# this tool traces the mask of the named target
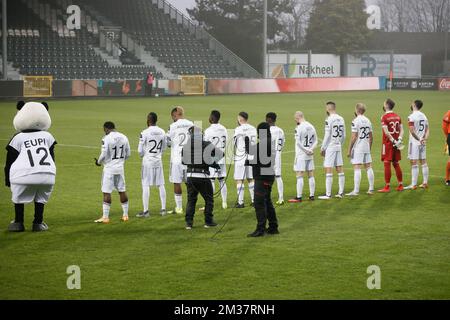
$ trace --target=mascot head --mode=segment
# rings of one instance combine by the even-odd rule
[[[13,121],[13,125],[17,131],[34,130],[41,130],[45,131],[49,129],[51,125],[51,120],[50,116],[48,112],[48,104],[45,102],[29,102],[19,101],[17,104],[18,111]]]

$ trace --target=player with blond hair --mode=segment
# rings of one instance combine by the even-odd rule
[[[351,132],[352,131],[351,139],[348,151],[348,156],[351,160],[354,170],[354,188],[352,192],[345,195],[350,196],[357,196],[359,195],[361,179],[361,170],[363,166],[366,169],[369,186],[368,194],[371,195],[374,193],[374,172],[372,166],[371,150],[373,142],[373,130],[371,122],[365,115],[366,107],[363,103],[358,103],[355,108],[355,118],[352,122]]]

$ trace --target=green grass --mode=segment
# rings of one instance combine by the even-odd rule
[[[278,95],[247,95],[145,99],[64,100],[49,101],[53,123],[51,131],[59,143],[56,149],[58,173],[54,193],[46,208],[45,219],[51,229],[45,233],[35,234],[29,231],[21,234],[9,234],[6,229],[14,214],[9,189],[0,186],[0,299],[331,299],[450,299],[450,214],[448,205],[450,190],[443,185],[443,175],[447,158],[443,153],[444,140],[440,128],[442,116],[448,108],[450,94],[441,92],[352,92]],[[133,150],[137,149],[138,137],[146,122],[146,115],[150,110],[159,113],[161,127],[167,129],[170,123],[170,109],[176,105],[184,105],[189,119],[207,121],[210,109],[217,108],[223,112],[222,123],[229,128],[235,128],[237,112],[244,110],[250,113],[250,123],[256,124],[264,119],[265,112],[276,111],[279,117],[278,125],[287,133],[286,151],[293,151],[294,112],[301,109],[322,137],[325,114],[323,102],[334,99],[349,128],[356,102],[365,102],[376,133],[373,152],[377,188],[383,185],[382,163],[379,159],[381,134],[379,120],[382,113],[381,104],[388,94],[398,102],[397,110],[405,122],[411,101],[418,97],[425,101],[424,110],[431,124],[431,136],[428,146],[430,174],[430,189],[346,199],[327,202],[305,202],[299,205],[288,204],[277,208],[281,232],[279,236],[250,239],[245,236],[255,228],[255,213],[250,207],[239,211],[215,209],[215,218],[222,225],[231,212],[232,217],[221,233],[212,241],[215,230],[205,230],[202,226],[201,213],[196,214],[196,229],[185,231],[182,215],[161,217],[157,214],[144,221],[132,217],[141,209],[140,160],[135,151],[126,166],[127,185],[130,201],[130,222],[125,224],[119,222],[121,211],[117,195],[113,196],[111,225],[97,225],[92,222],[101,215],[102,196],[100,189],[101,169],[94,166],[93,158],[98,156],[103,122],[108,119],[116,122],[118,129],[129,137]],[[14,132],[12,125],[15,107],[13,102],[0,102],[0,143],[5,145]],[[288,152],[283,155],[283,173],[286,199],[295,195],[295,176],[292,170],[294,154]],[[82,290],[67,290],[66,285],[66,267],[78,264],[81,268]],[[381,290],[367,290],[368,265],[379,265],[382,273]],[[322,158],[316,153],[317,194],[324,193],[324,175],[321,168]],[[168,152],[164,158],[169,209],[174,205],[172,186],[168,182]],[[349,161],[345,159],[347,192],[352,189],[353,175]],[[152,189],[150,211],[159,212],[158,189]],[[230,208],[237,197],[232,175],[228,182]],[[405,175],[405,183],[410,183],[410,167],[404,151],[402,165]],[[34,207],[26,205],[26,227],[30,229]],[[362,191],[368,187],[363,173]],[[5,163],[4,150],[0,155],[0,162]]]

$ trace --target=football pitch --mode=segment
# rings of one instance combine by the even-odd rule
[[[250,95],[195,97],[50,100],[51,132],[58,142],[55,151],[57,170],[56,186],[43,217],[51,230],[41,233],[30,232],[34,206],[25,206],[25,233],[13,234],[5,231],[14,214],[9,189],[2,184],[0,191],[0,299],[450,299],[450,188],[444,186],[443,177],[448,156],[444,154],[444,138],[441,128],[442,117],[449,107],[450,92],[412,91],[395,92],[368,92]],[[217,229],[204,229],[202,213],[197,211],[193,230],[184,230],[184,215],[159,215],[160,204],[158,189],[151,188],[150,218],[141,220],[134,217],[141,209],[141,161],[136,151],[140,132],[146,127],[146,116],[151,110],[159,115],[158,125],[166,131],[171,122],[170,111],[174,105],[183,105],[188,119],[202,122],[205,129],[208,125],[209,112],[216,108],[222,112],[221,123],[230,129],[235,129],[237,112],[245,111],[250,115],[249,122],[256,126],[270,110],[278,114],[277,124],[286,132],[286,144],[283,154],[283,177],[285,188],[285,200],[295,196],[296,179],[292,168],[294,157],[294,111],[302,110],[306,119],[316,127],[319,137],[323,137],[326,100],[337,102],[337,111],[345,118],[347,129],[347,147],[355,103],[364,101],[368,108],[367,115],[375,128],[373,155],[376,189],[384,186],[383,164],[380,160],[382,103],[388,96],[398,103],[394,110],[400,114],[405,125],[411,101],[418,98],[424,101],[423,111],[429,119],[431,131],[427,152],[430,171],[430,189],[366,196],[368,185],[365,171],[362,176],[361,194],[358,198],[286,204],[277,208],[281,235],[247,239],[246,234],[254,230],[256,222],[247,187],[245,191],[246,209],[232,209],[237,197],[232,168],[228,181],[228,209],[222,210],[220,197],[216,200],[215,219],[220,228],[228,220],[222,231],[216,235]],[[118,130],[128,136],[133,152],[126,165],[126,178],[130,209],[130,222],[120,222],[121,212],[118,195],[114,193],[110,225],[93,224],[101,216],[102,200],[100,185],[102,169],[95,166],[93,158],[99,156],[103,122],[114,121]],[[1,101],[0,106],[0,144],[5,146],[14,133],[12,121],[16,111],[14,102]],[[67,289],[67,266],[78,265],[81,271],[81,290]],[[325,177],[318,149],[315,154],[317,196],[325,192]],[[377,265],[381,272],[381,290],[369,290],[367,267]],[[168,210],[174,207],[173,186],[168,182],[169,150],[163,156],[166,184]],[[344,159],[346,171],[346,193],[353,189],[353,171],[348,159]],[[401,163],[405,185],[410,184],[410,167],[405,149]],[[5,164],[6,152],[2,146],[0,163]],[[337,193],[337,177],[335,173],[333,194]],[[274,202],[277,197],[276,183],[273,189]],[[196,207],[204,206],[201,197]],[[305,182],[304,197],[309,190]],[[394,174],[391,183],[397,187]],[[183,185],[185,207],[186,193]]]

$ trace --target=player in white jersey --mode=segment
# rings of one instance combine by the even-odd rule
[[[161,203],[160,215],[166,215],[166,194],[164,177],[162,159],[162,155],[166,147],[166,136],[164,130],[157,126],[157,122],[158,118],[156,113],[152,112],[147,115],[147,122],[148,128],[143,131],[140,136],[138,148],[139,155],[142,159],[142,169],[141,173],[142,189],[143,211],[136,216],[139,218],[146,218],[150,216],[149,209],[150,187],[155,186],[159,188],[159,192]]]
[[[9,232],[21,232],[25,231],[24,222],[24,216],[25,204],[34,202],[34,218],[32,227],[32,231],[36,232],[48,230],[48,226],[43,221],[44,208],[50,197],[55,183],[56,172],[56,168],[54,160],[54,149],[56,142],[54,138],[49,132],[45,131],[50,127],[51,121],[47,111],[48,105],[44,103],[31,102],[25,103],[21,100],[17,105],[18,112],[14,119],[14,125],[15,129],[21,131],[14,136],[6,147],[7,151],[5,169],[5,185],[10,188],[15,209],[15,218],[8,227]]]
[[[186,166],[182,164],[182,149],[187,141],[189,128],[191,128],[194,124],[190,121],[184,118],[184,109],[180,105],[171,110],[171,115],[173,122],[170,126],[166,135],[167,139],[167,146],[171,148],[171,154],[169,174],[169,181],[174,184],[174,191],[175,203],[176,205],[174,211],[170,211],[170,213],[183,214],[182,203],[182,189],[181,185],[186,179]]]
[[[339,190],[336,196],[338,198],[342,198],[344,194],[345,180],[345,176],[343,166],[342,147],[345,140],[345,123],[343,118],[336,113],[336,103],[329,101],[326,105],[326,110],[328,117],[325,122],[325,133],[321,149],[321,154],[324,158],[324,166],[326,173],[326,193],[324,196],[320,196],[319,199],[323,200],[327,200],[331,199],[333,176],[333,168],[335,168],[338,174]]]
[[[411,185],[404,188],[407,189],[416,190],[417,188],[419,172],[419,163],[422,168],[423,182],[420,186],[420,188],[428,188],[428,184],[429,170],[426,159],[426,143],[429,137],[429,123],[427,117],[421,111],[423,104],[422,100],[417,100],[412,103],[411,108],[412,113],[408,118],[408,122],[410,134],[409,138],[408,159],[410,160],[412,168],[412,180]]]
[[[248,156],[245,151],[245,140],[246,136],[250,139],[250,143],[256,144],[257,135],[256,128],[248,123],[248,114],[245,112],[240,112],[237,119],[238,123],[238,127],[235,130],[234,134],[235,156],[234,162],[235,162],[234,178],[237,185],[238,200],[235,208],[244,208],[244,180],[248,180],[248,188],[250,193],[252,206],[254,201],[254,184],[252,168],[249,166],[244,166]]]
[[[372,164],[371,149],[373,141],[373,130],[371,122],[364,114],[366,110],[366,106],[362,103],[358,103],[355,108],[355,114],[356,118],[352,121],[352,126],[351,130],[352,132],[351,139],[348,151],[348,156],[351,160],[354,170],[354,190],[346,195],[349,196],[358,196],[360,190],[361,176],[361,170],[363,166],[366,170],[369,183],[369,189],[367,194],[372,195],[374,192],[374,172],[372,168]]]
[[[295,150],[294,171],[296,172],[297,182],[297,197],[288,201],[291,203],[298,203],[302,202],[302,197],[304,182],[304,178],[305,171],[308,175],[309,188],[310,194],[309,198],[312,202],[315,198],[315,183],[314,172],[315,168],[314,163],[314,150],[318,144],[318,140],[316,131],[313,125],[306,121],[304,115],[301,111],[297,111],[294,116],[294,119],[297,125],[295,132]]]
[[[276,125],[277,115],[271,112],[266,115],[266,121],[270,126],[270,130],[272,138],[272,143],[274,144],[276,153],[275,156],[274,170],[275,172],[275,179],[277,183],[278,195],[278,201],[275,203],[278,205],[284,205],[284,187],[282,177],[281,175],[282,169],[281,153],[285,145],[285,135],[283,130]]]
[[[209,141],[225,154],[228,141],[228,133],[226,128],[222,125],[219,122],[221,115],[219,111],[213,110],[210,115],[209,119],[210,127],[205,130],[204,135],[204,140]],[[221,193],[222,201],[222,205],[223,209],[227,209],[227,187],[225,178],[227,174],[226,169],[225,156],[218,163],[220,169],[210,168],[210,175],[213,188],[213,192],[215,193],[215,180],[217,179],[219,182],[219,186]]]
[[[123,213],[121,220],[125,222],[129,220],[128,213],[128,197],[126,191],[124,168],[125,161],[130,157],[131,153],[129,142],[126,136],[116,131],[114,123],[109,121],[104,123],[104,129],[105,135],[102,140],[102,144],[101,153],[98,159],[94,159],[97,166],[101,166],[103,163],[102,185],[103,199],[103,216],[94,222],[98,223],[102,223],[106,224],[110,222],[109,216],[111,204],[111,195],[113,190],[117,190],[119,194]]]

